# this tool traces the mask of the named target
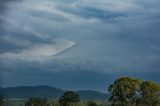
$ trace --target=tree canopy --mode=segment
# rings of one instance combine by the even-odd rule
[[[79,102],[80,100],[80,98],[78,94],[72,91],[68,91],[66,92],[60,97],[59,101],[61,106],[70,106],[71,104],[75,104]]]
[[[95,102],[90,100],[90,101],[87,102],[87,106],[98,106]]]
[[[160,85],[152,81],[145,81],[147,82],[143,82],[140,87],[141,95],[142,96],[141,100],[143,103],[148,105],[149,106],[157,106],[155,105],[160,103]]]
[[[145,81],[145,82],[139,79],[136,79],[128,77],[120,77],[122,78],[118,78],[114,83],[109,86],[108,90],[111,94],[111,98],[110,96],[109,100],[112,101],[112,106],[133,106],[143,104],[147,106],[155,106],[159,103],[160,99],[160,85],[151,81]]]

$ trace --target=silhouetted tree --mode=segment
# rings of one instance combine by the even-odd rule
[[[80,98],[78,94],[72,91],[68,91],[66,92],[60,97],[59,101],[61,106],[69,106],[74,105],[80,101]]]
[[[2,95],[0,95],[0,106],[2,106],[4,103],[4,99]]]
[[[99,106],[93,101],[87,101],[87,106]]]

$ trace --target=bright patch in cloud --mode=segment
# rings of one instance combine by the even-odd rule
[[[70,48],[76,44],[74,41],[72,41],[65,39],[55,39],[52,43],[48,44],[41,43],[37,44],[33,44],[33,45],[25,49],[24,49],[17,53],[13,52],[9,52],[1,54],[0,53],[0,58],[3,59],[18,59],[23,60],[34,61],[39,60],[46,59],[51,56],[53,56],[64,51],[65,50],[66,50]]]

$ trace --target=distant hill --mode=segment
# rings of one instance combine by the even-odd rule
[[[90,90],[85,90],[87,91],[78,91],[77,93],[79,94],[81,99],[85,99],[94,100],[92,99],[97,100],[104,100],[108,98],[109,96],[109,94],[99,92]]]
[[[12,99],[26,99],[30,97],[44,97],[48,98],[57,99],[66,91],[58,88],[47,86],[18,86],[16,87],[10,87],[4,88],[0,88],[0,94],[4,96],[5,98]],[[81,99],[90,99],[103,100],[107,98],[108,96],[107,94],[95,91],[89,90],[85,90],[87,91],[76,91],[80,96]]]

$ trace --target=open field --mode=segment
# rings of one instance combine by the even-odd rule
[[[25,106],[25,104],[26,100],[6,100],[4,106]]]
[[[7,100],[5,104],[3,105],[6,106],[25,106],[25,104],[26,100]],[[94,101],[97,105],[98,106],[111,106],[111,102],[107,101],[100,101],[94,100]],[[77,104],[72,106],[88,106],[87,103],[89,101],[82,100],[84,101],[81,101]],[[55,100],[49,100],[48,102],[49,106],[60,106],[56,104],[58,102]],[[141,106],[146,106],[144,105],[138,105]],[[160,104],[158,105],[156,106],[160,106]]]
[[[3,105],[6,106],[25,106],[26,100],[6,100],[5,104]],[[95,103],[99,106],[111,106],[109,105],[112,104],[107,101],[102,101],[94,100]],[[84,100],[82,101],[81,101],[75,106],[87,106],[87,102],[89,101],[85,100],[87,101]],[[48,103],[50,106],[58,106],[56,105],[57,101],[57,100],[49,100]]]

